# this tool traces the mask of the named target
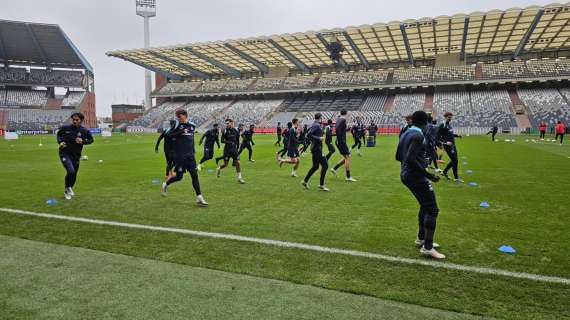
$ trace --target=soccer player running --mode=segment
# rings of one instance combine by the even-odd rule
[[[256,162],[252,158],[253,151],[252,146],[256,146],[253,140],[253,136],[255,132],[255,127],[252,123],[252,125],[250,125],[249,129],[244,131],[241,135],[243,139],[239,149],[238,155],[241,155],[242,151],[245,149],[249,150],[248,151],[248,156],[249,162]]]
[[[219,127],[217,123],[215,123],[212,128],[206,131],[199,141],[199,145],[202,145],[205,139],[205,143],[203,149],[203,156],[201,159],[197,168],[200,172],[202,169],[202,164],[207,161],[214,157],[214,144],[216,144],[219,150],[220,147],[219,136]]]
[[[308,125],[304,123],[303,128],[301,134],[299,138],[300,143],[302,146],[302,148],[300,150],[300,155],[304,157],[304,154],[309,147],[311,142],[308,138],[307,136],[308,132]]]
[[[291,177],[297,177],[297,170],[300,164],[299,152],[299,148],[300,138],[298,128],[298,119],[294,118],[291,123],[292,127],[288,131],[287,153],[288,159],[279,159],[279,164],[281,168],[285,164],[292,164],[293,166],[291,174]]]
[[[190,173],[192,181],[192,185],[196,195],[196,201],[199,206],[207,206],[208,204],[205,200],[201,192],[196,163],[195,154],[194,136],[196,129],[196,125],[189,120],[187,111],[183,109],[179,109],[174,112],[178,121],[173,129],[169,131],[165,139],[174,139],[174,158],[176,175],[170,177],[162,184],[161,195],[166,196],[168,188],[171,184],[182,180],[183,176],[186,171]]]
[[[486,133],[486,135],[487,135],[491,134],[492,136],[492,140],[494,143],[496,135],[498,132],[498,128],[496,125],[492,127],[489,132]]]
[[[438,161],[438,157],[436,149],[437,133],[436,127],[434,125],[431,116],[428,116],[428,122],[426,126],[425,133],[426,142],[427,142],[426,148],[427,148],[426,152],[426,156],[429,160],[427,165],[433,164],[436,173],[441,173],[442,171],[438,166],[437,159]]]
[[[458,171],[458,159],[457,150],[455,142],[455,138],[462,138],[462,136],[455,134],[452,126],[451,125],[451,121],[454,115],[450,112],[447,112],[444,114],[445,122],[439,125],[438,134],[445,150],[450,159],[450,160],[443,172],[443,174],[449,181],[448,171],[452,169],[454,177],[454,182],[464,182],[459,178]]]
[[[332,142],[333,130],[333,123],[332,119],[327,120],[327,125],[325,128],[325,144],[327,145],[328,151],[327,155],[326,156],[327,162],[335,152],[336,151]]]
[[[82,126],[84,119],[84,114],[77,112],[70,115],[71,124],[61,126],[57,132],[57,140],[59,147],[59,157],[66,171],[64,196],[66,200],[71,200],[75,195],[73,188],[76,182],[78,172],[81,158],[81,153],[84,145],[92,144],[94,140],[89,130]]]
[[[560,121],[558,121],[555,127],[555,134],[556,132],[555,140],[558,140],[559,136],[560,138],[560,145],[564,144],[563,143],[564,137],[566,130],[566,128],[564,124]]]
[[[231,158],[236,168],[238,182],[245,185],[245,181],[242,177],[241,168],[239,157],[238,149],[240,133],[234,126],[233,120],[228,118],[225,122],[226,127],[222,134],[221,140],[223,144],[224,142],[223,159],[224,163],[216,169],[216,174],[218,178],[219,178],[223,169],[227,167]]]
[[[372,121],[370,124],[370,126],[368,128],[368,133],[370,137],[372,137],[374,147],[375,145],[376,147],[376,137],[378,129],[377,125]]]
[[[309,129],[307,134],[307,138],[311,140],[312,167],[310,169],[302,182],[303,187],[308,190],[309,188],[308,184],[309,180],[314,173],[321,167],[320,178],[319,190],[327,192],[330,191],[325,185],[325,179],[328,168],[328,162],[326,158],[323,154],[322,142],[323,140],[323,130],[321,126],[321,122],[322,116],[319,112],[314,117],[314,121],[312,125]]]
[[[438,182],[440,178],[426,171],[425,155],[427,146],[426,140],[423,131],[426,128],[428,116],[424,111],[416,111],[412,117],[412,124],[408,129],[400,138],[395,159],[401,163],[401,170],[400,177],[402,182],[411,192],[419,203],[420,207],[418,215],[419,229],[416,241],[416,245],[421,247],[419,253],[437,259],[445,259],[445,255],[440,253],[435,249],[440,246],[433,242],[436,227],[436,223],[439,212],[433,187],[432,182]]]
[[[283,145],[282,149],[277,152],[276,155],[276,160],[279,161],[284,157],[287,152],[288,148],[289,133],[291,129],[293,126],[292,122],[288,122],[287,124],[287,128],[284,129],[282,133],[283,139]]]
[[[281,126],[281,122],[278,122],[277,125],[276,130],[277,140],[274,144],[274,146],[281,146],[282,132],[283,131]]]
[[[343,159],[335,165],[331,171],[336,177],[338,168],[344,165],[346,173],[346,182],[356,182],[357,180],[352,177],[350,172],[351,158],[351,153],[349,148],[347,144],[346,136],[347,128],[347,110],[342,108],[340,115],[337,119],[335,128],[336,134],[336,145],[339,152],[342,155]]]
[[[162,140],[164,139],[163,151],[165,156],[166,162],[166,166],[165,181],[171,176],[173,175],[174,161],[173,140],[166,138],[168,133],[173,129],[176,124],[176,120],[171,120],[168,128],[163,129],[155,145],[155,153],[158,153],[158,149]]]
[[[361,152],[362,140],[362,135],[365,134],[364,127],[364,126],[360,121],[360,119],[357,119],[357,124],[352,127],[351,130],[352,136],[353,134],[354,143],[351,148],[352,149],[357,148],[357,152],[358,156],[362,156]]]

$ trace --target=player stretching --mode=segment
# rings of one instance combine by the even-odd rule
[[[285,163],[293,165],[291,176],[293,177],[297,177],[297,170],[300,164],[299,154],[299,150],[298,148],[300,140],[298,129],[298,119],[294,118],[291,123],[292,127],[288,131],[287,153],[288,159],[280,159],[279,162],[280,168]]]
[[[73,113],[70,117],[72,124],[61,126],[57,132],[57,141],[59,145],[59,153],[60,159],[66,171],[64,198],[70,201],[75,194],[72,188],[75,186],[81,158],[81,153],[84,145],[90,145],[94,140],[89,130],[82,126],[84,115],[81,113]]]
[[[332,119],[327,120],[327,125],[325,128],[325,144],[327,145],[328,151],[327,155],[326,156],[327,161],[329,160],[331,156],[335,153],[335,149],[333,143],[332,144],[333,129],[332,125],[333,123]]]
[[[176,175],[169,178],[163,184],[161,190],[161,195],[166,196],[168,186],[183,179],[183,175],[187,171],[190,173],[194,190],[196,195],[196,201],[199,206],[207,206],[208,204],[201,193],[196,164],[195,154],[194,137],[196,128],[195,124],[188,120],[188,114],[186,110],[182,109],[177,109],[175,114],[178,121],[173,129],[167,134],[166,139],[174,139],[174,158]]]
[[[199,144],[201,146],[204,140],[205,140],[203,151],[203,156],[201,159],[197,168],[200,172],[202,169],[202,164],[207,161],[213,158],[214,154],[214,144],[217,144],[219,150],[220,147],[219,136],[219,127],[217,123],[215,123],[212,129],[207,130],[201,138]]]
[[[244,180],[241,173],[241,168],[238,151],[239,139],[240,134],[238,130],[233,127],[233,120],[228,118],[225,122],[226,127],[222,134],[222,138],[221,139],[224,144],[223,157],[224,162],[222,166],[218,167],[216,170],[216,174],[219,179],[222,170],[227,167],[230,159],[232,159],[234,165],[235,165],[237,174],[238,182],[242,184],[246,184]]]
[[[346,173],[346,181],[351,182],[356,182],[357,180],[352,177],[350,172],[351,158],[351,153],[346,141],[347,123],[346,117],[347,117],[347,109],[342,109],[338,118],[337,117],[335,132],[336,130],[336,146],[343,158],[340,162],[337,163],[333,169],[331,169],[332,173],[336,176],[339,168],[344,165]]]
[[[166,162],[166,166],[165,181],[171,176],[173,175],[174,163],[173,144],[173,140],[166,138],[167,134],[173,129],[176,124],[176,120],[171,120],[169,124],[170,124],[169,128],[164,129],[158,139],[155,145],[155,153],[158,153],[158,149],[161,141],[164,139],[163,151],[165,156]]]
[[[238,155],[241,155],[242,151],[245,149],[249,150],[248,151],[248,156],[249,162],[256,162],[252,158],[253,151],[252,146],[256,146],[253,140],[253,136],[255,131],[255,127],[252,123],[252,125],[250,125],[249,129],[244,131],[241,135],[243,139],[239,149]]]
[[[281,122],[278,122],[277,125],[276,130],[277,140],[274,144],[274,146],[281,146],[282,132]]]
[[[436,227],[436,222],[439,211],[437,204],[434,190],[431,182],[439,182],[439,177],[432,174],[425,170],[426,165],[425,156],[427,146],[425,137],[422,132],[426,127],[428,116],[424,111],[416,111],[412,117],[412,125],[401,135],[396,154],[396,158],[401,164],[401,172],[400,177],[402,182],[412,193],[418,202],[420,206],[418,217],[419,227],[418,235],[415,242],[417,246],[421,246],[420,253],[424,255],[437,259],[445,259],[445,255],[438,252],[435,248],[440,247],[433,240]]]
[[[455,137],[462,138],[462,136],[455,134],[453,129],[450,123],[454,115],[450,112],[447,112],[444,114],[445,122],[439,125],[438,134],[443,144],[444,149],[449,157],[450,161],[444,170],[443,175],[449,180],[448,172],[451,168],[456,182],[463,182],[458,175],[458,158],[457,151],[455,143]]]
[[[307,134],[307,138],[311,140],[312,167],[311,167],[306,176],[302,182],[303,187],[308,190],[309,189],[308,184],[309,180],[314,173],[318,170],[319,166],[321,167],[319,189],[326,192],[331,191],[324,184],[325,179],[328,168],[328,164],[327,160],[323,155],[322,143],[323,139],[323,131],[320,123],[322,116],[319,112],[314,117],[314,122],[309,129]]]

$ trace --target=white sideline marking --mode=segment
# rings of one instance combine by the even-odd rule
[[[483,274],[516,278],[531,280],[542,282],[556,283],[570,285],[570,279],[566,278],[519,272],[490,268],[469,266],[451,263],[430,260],[406,258],[353,250],[326,247],[314,245],[283,241],[250,237],[228,234],[198,231],[185,229],[155,226],[100,220],[94,219],[34,212],[5,208],[0,208],[0,212],[11,213],[22,215],[70,221],[129,228],[185,234],[196,236],[249,242],[279,247],[292,248],[321,252],[354,256],[413,265],[418,265]]]

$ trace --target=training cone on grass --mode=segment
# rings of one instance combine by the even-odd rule
[[[154,185],[157,185],[161,183],[161,180],[159,179],[154,178],[156,179],[152,179],[151,183]]]
[[[57,204],[57,200],[53,198],[51,198],[47,200],[46,203],[48,205],[53,205]]]
[[[478,186],[478,183],[474,182],[471,182],[467,185],[475,187],[476,186]]]
[[[498,250],[504,253],[516,253],[516,250],[512,247],[508,245],[502,245],[502,246],[498,248]]]
[[[481,202],[480,204],[480,208],[481,207],[487,208],[491,206],[490,205],[488,202]]]

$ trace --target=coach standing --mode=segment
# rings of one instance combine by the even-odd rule
[[[93,138],[89,130],[82,126],[84,115],[78,112],[79,113],[73,113],[70,118],[72,123],[61,127],[57,132],[57,141],[59,145],[59,153],[60,159],[67,173],[65,177],[65,189],[64,196],[66,200],[71,200],[74,195],[73,187],[75,185],[79,168],[83,146],[93,143]]]

